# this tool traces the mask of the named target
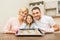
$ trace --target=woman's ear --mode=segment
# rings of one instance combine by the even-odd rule
[[[18,15],[20,15],[21,11],[19,11]]]
[[[19,16],[20,14],[20,10],[18,14]]]

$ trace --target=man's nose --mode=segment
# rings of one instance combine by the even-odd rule
[[[37,16],[37,14],[34,15]]]

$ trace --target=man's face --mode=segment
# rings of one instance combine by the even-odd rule
[[[41,16],[41,14],[40,10],[36,9],[32,11],[32,13],[33,17],[37,20],[39,20]]]

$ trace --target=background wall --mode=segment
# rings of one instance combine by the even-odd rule
[[[2,32],[5,25],[8,19],[12,17],[16,17],[20,8],[23,7],[28,7],[29,0],[25,1],[27,0],[0,0],[0,32]]]
[[[5,25],[8,19],[12,17],[16,17],[20,8],[23,7],[28,7],[29,9],[29,5],[27,5],[31,2],[36,1],[42,1],[40,0],[0,0],[0,34],[2,32]],[[59,23],[60,18],[54,18],[55,22],[60,25],[60,21]],[[42,0],[46,2],[51,1],[49,0]],[[54,1],[56,0],[51,0]]]

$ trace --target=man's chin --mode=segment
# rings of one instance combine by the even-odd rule
[[[34,18],[37,20],[39,20],[41,18],[37,16],[37,17]]]
[[[34,19],[39,20],[41,18],[36,18]]]

